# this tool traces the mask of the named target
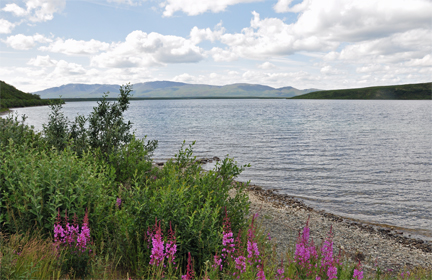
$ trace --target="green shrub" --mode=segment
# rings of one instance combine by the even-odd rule
[[[113,179],[114,175],[94,161],[93,156],[89,153],[83,154],[82,158],[78,158],[74,152],[68,147],[61,153],[54,149],[40,151],[27,144],[17,145],[10,138],[8,148],[0,150],[0,183],[1,187],[0,208],[0,223],[2,230],[11,233],[23,233],[34,228],[40,228],[44,234],[52,232],[58,209],[63,214],[67,211],[69,216],[75,214],[80,217],[84,216],[84,212],[88,207],[90,222],[96,227],[102,223],[105,218],[104,211],[105,203],[114,203],[115,199],[110,197],[113,187]]]
[[[58,103],[53,103],[49,105],[52,112],[49,115],[49,120],[47,125],[43,124],[43,133],[48,145],[55,147],[59,151],[63,150],[66,146],[68,142],[69,138],[69,122],[67,118],[62,111],[62,104]]]
[[[42,138],[41,134],[34,131],[34,128],[29,126],[24,123],[27,118],[24,114],[19,121],[18,115],[10,114],[4,118],[0,118],[0,149],[5,149],[9,144],[9,139],[12,139],[13,143],[17,145],[21,145],[26,144],[32,147],[44,146],[45,142]]]
[[[231,221],[233,230],[237,231],[245,226],[245,217],[248,213],[249,205],[248,198],[244,191],[246,186],[234,184],[234,178],[242,171],[243,167],[238,167],[232,159],[226,159],[212,171],[204,172],[193,156],[192,145],[185,149],[181,149],[174,161],[168,161],[161,170],[153,175],[147,174],[143,177],[135,176],[129,188],[124,188],[120,193],[122,201],[122,208],[116,212],[117,233],[119,252],[125,252],[122,256],[122,265],[132,269],[143,277],[143,270],[149,261],[149,250],[145,236],[149,228],[154,224],[156,220],[161,221],[162,231],[167,231],[170,221],[176,230],[177,242],[177,254],[180,260],[186,260],[189,251],[195,260],[196,269],[200,270],[203,266],[205,261],[211,260],[215,252],[221,249],[223,219],[226,210]],[[185,262],[181,263],[185,268]]]

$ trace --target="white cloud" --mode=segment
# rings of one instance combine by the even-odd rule
[[[29,60],[28,65],[40,67],[51,67],[56,65],[58,61],[54,60],[50,60],[52,59],[48,56],[50,55],[43,56],[39,56],[39,55],[35,58],[33,58]]]
[[[2,10],[4,11],[13,13],[16,16],[20,17],[24,16],[28,14],[28,11],[18,6],[17,4],[13,3],[11,4],[6,4],[6,5]]]
[[[52,40],[45,37],[45,36],[38,34],[36,34],[32,36],[27,36],[22,34],[18,34],[16,35],[10,36],[5,40],[4,41],[7,45],[15,49],[20,50],[27,50],[32,48],[38,44],[36,43],[44,43],[51,42]]]
[[[65,54],[70,55],[77,55],[94,54],[99,52],[109,50],[110,44],[92,39],[88,41],[69,39],[65,40],[61,39],[57,39],[54,43],[53,41],[49,46],[44,46],[39,48],[39,50]]]
[[[56,63],[56,66],[53,72],[53,75],[67,75],[65,76],[72,75],[76,75],[85,74],[86,72],[85,68],[81,65],[80,64],[67,62],[65,60],[61,60]]]
[[[408,66],[432,66],[432,57],[429,53],[422,58],[418,59],[412,59],[405,64]]]
[[[229,50],[225,50],[217,47],[213,47],[210,51],[206,52],[209,54],[213,57],[214,61],[219,62],[229,62],[234,61],[238,59],[238,55],[235,53]]]
[[[329,65],[325,65],[327,66],[322,67],[320,70],[321,73],[325,75],[336,75],[341,73],[341,71]]]
[[[191,29],[190,34],[190,39],[194,44],[198,44],[204,40],[208,40],[212,42],[217,41],[215,40],[220,40],[220,38],[225,31],[225,28],[222,27],[222,23],[220,21],[220,23],[216,25],[215,30],[213,31],[209,28],[204,29],[200,29],[196,26]]]
[[[382,0],[378,1],[366,0],[330,0],[326,1],[318,0],[312,0],[308,1],[304,0],[302,4],[307,6],[301,14],[298,20],[293,27],[294,31],[299,34],[314,35],[333,40],[350,42],[354,42],[368,39],[385,37],[398,32],[403,32],[415,28],[430,28],[430,17],[432,10],[432,2],[427,0],[412,0],[408,3],[403,0]]]
[[[129,5],[134,6],[138,5],[138,3],[132,0],[108,0],[108,2],[112,2],[121,4],[125,4]]]
[[[390,36],[378,39],[364,41],[348,45],[339,52],[333,52],[328,54],[325,58],[328,60],[332,60],[339,59],[345,61],[357,62],[361,60],[362,63],[392,63],[405,62],[414,59],[419,59],[430,53],[429,42],[430,30],[424,29],[415,29],[408,31],[394,34]]]
[[[308,7],[309,1],[310,0],[305,0],[302,2],[293,6],[294,7],[289,7],[289,6],[293,0],[278,0],[277,4],[273,7],[276,12],[279,13],[292,12],[296,13],[300,12],[304,10]]]
[[[62,10],[66,4],[66,0],[27,0],[26,3],[27,11],[31,12],[30,20],[34,22],[41,22],[51,20],[53,19],[53,14]]]
[[[6,5],[2,10],[8,12],[12,13],[16,16],[22,17],[27,16],[30,21],[35,22],[42,22],[52,20],[54,13],[60,12],[65,6],[67,0],[26,0],[26,9],[23,8],[14,3]]]
[[[145,67],[158,65],[162,65],[168,63],[192,63],[200,61],[204,58],[203,51],[190,40],[181,37],[168,35],[163,35],[153,32],[148,34],[141,31],[133,31],[127,36],[125,41],[112,46],[109,50],[99,55],[93,57],[91,61],[92,65],[100,67],[112,67],[116,68],[129,67]]]
[[[183,74],[175,76],[173,79],[173,81],[177,82],[192,83],[196,81],[196,78],[193,76],[187,73],[183,73]]]
[[[4,19],[0,19],[0,34],[6,34],[11,33],[12,29],[17,25],[15,24],[10,22]]]
[[[364,66],[358,67],[356,68],[356,72],[359,73],[369,73],[385,71],[389,71],[390,69],[390,67],[389,66],[385,66],[381,64],[369,64]]]
[[[220,36],[220,41],[230,47],[224,51],[231,51],[237,56],[248,58],[256,58],[260,59],[275,56],[281,56],[290,55],[300,51],[328,51],[336,48],[339,43],[326,40],[314,35],[305,36],[301,33],[296,33],[292,24],[285,24],[281,19],[273,18],[260,19],[260,15],[256,12],[253,12],[253,19],[251,20],[250,27],[244,28],[241,33],[230,34],[226,33]]]
[[[269,62],[265,62],[263,63],[259,65],[258,64],[258,68],[263,69],[272,69],[277,67],[273,64]]]
[[[181,11],[191,16],[198,15],[210,11],[216,13],[224,11],[228,6],[237,4],[242,3],[247,3],[263,1],[264,0],[201,0],[167,0],[160,5],[165,9],[163,15],[167,17],[173,16],[174,12]]]

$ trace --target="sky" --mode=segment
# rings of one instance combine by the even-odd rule
[[[164,80],[198,84],[223,85],[237,83],[263,84],[277,88],[288,86],[298,88],[335,89],[428,82],[432,82],[432,0],[155,0],[1,0],[0,5],[0,79],[26,92],[33,92],[70,83],[99,84],[122,84]]]

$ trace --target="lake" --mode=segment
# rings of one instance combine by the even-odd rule
[[[131,121],[138,137],[159,140],[159,146],[154,155],[156,161],[166,160],[176,154],[184,139],[188,144],[196,140],[195,150],[196,157],[223,157],[228,154],[241,164],[251,163],[251,167],[246,169],[238,179],[268,188],[280,189],[279,193],[285,193],[301,199],[310,206],[342,216],[377,224],[399,227],[416,237],[432,240],[432,101],[354,100],[263,100],[256,99],[238,100],[217,99],[210,100],[168,100],[132,101],[125,117]],[[16,108],[18,114],[25,114],[29,117],[27,122],[39,130],[48,119],[49,107]],[[64,105],[64,113],[71,119],[78,114],[89,114],[97,102],[70,102]]]

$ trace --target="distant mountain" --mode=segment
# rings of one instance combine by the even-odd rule
[[[292,87],[285,87],[277,89],[272,87],[256,84],[247,84],[243,83],[221,86],[216,86],[201,84],[190,84],[177,82],[163,81],[153,81],[155,82],[138,83],[133,85],[133,97],[148,98],[202,98],[215,97],[219,98],[242,97],[278,98],[290,97],[315,91],[318,89],[311,89],[299,90]],[[60,95],[64,98],[94,98],[101,97],[104,92],[109,92],[108,97],[117,97],[119,93],[119,89],[120,85],[90,84],[69,84],[58,87],[50,88],[40,91],[34,93],[44,98],[58,98]]]
[[[103,92],[112,92],[112,97],[116,97],[119,89],[119,85],[94,84],[66,84],[68,85],[63,85],[59,87],[55,87],[36,92],[34,92],[42,97],[40,98],[59,98],[60,95],[64,98],[82,98],[89,97],[87,98],[94,97],[101,97]]]
[[[400,100],[432,100],[432,83],[420,83],[418,84],[395,85],[389,86],[383,86],[362,88],[334,90],[317,91],[302,95],[292,97],[292,99],[377,99]]]

